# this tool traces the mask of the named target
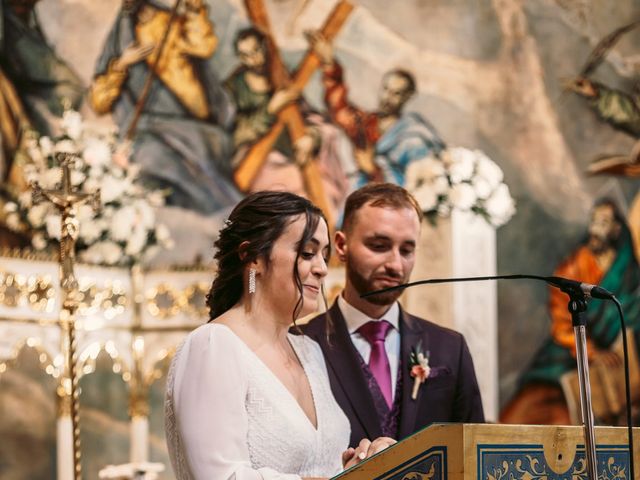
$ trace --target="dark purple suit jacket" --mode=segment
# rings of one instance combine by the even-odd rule
[[[481,398],[470,353],[463,336],[459,333],[406,313],[401,307],[399,324],[401,341],[402,383],[403,387],[400,412],[398,441],[433,423],[440,422],[484,423],[484,416]],[[351,426],[350,446],[356,446],[362,438],[374,439],[382,434],[374,404],[358,359],[359,354],[351,340],[343,316],[336,301],[328,312],[320,315],[301,327],[304,333],[319,343],[325,356],[332,390],[335,398],[349,419]],[[433,373],[421,386],[416,400],[410,399],[414,381],[409,372],[409,356],[412,348],[416,347],[421,340],[421,351],[430,351],[429,363]],[[332,329],[327,338],[327,316],[331,317]]]

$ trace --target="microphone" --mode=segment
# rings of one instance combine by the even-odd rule
[[[453,283],[492,280],[499,280],[528,279],[541,280],[560,289],[571,297],[590,297],[607,300],[614,300],[615,296],[607,290],[599,286],[555,276],[543,276],[524,274],[518,274],[514,275],[499,275],[493,276],[471,277],[444,278],[420,280],[365,293],[360,295],[361,299],[371,296],[392,291],[399,290],[418,285],[430,284]]]
[[[581,292],[584,296],[607,300],[613,300],[614,296],[611,292],[599,286],[560,277],[550,276],[552,277],[546,277],[547,284],[548,283],[559,288],[570,295],[574,293],[580,294]]]

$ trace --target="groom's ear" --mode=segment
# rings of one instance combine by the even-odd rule
[[[344,263],[346,259],[348,253],[347,240],[345,232],[341,230],[337,230],[335,234],[334,239],[335,250],[338,257],[340,261]]]

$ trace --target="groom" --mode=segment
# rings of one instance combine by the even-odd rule
[[[399,290],[366,298],[359,297],[363,293],[405,283],[409,280],[415,261],[415,251],[419,237],[422,213],[414,198],[405,189],[393,184],[379,183],[367,185],[351,194],[346,201],[342,229],[335,234],[335,246],[338,257],[346,265],[346,283],[343,291],[329,311],[318,316],[302,327],[304,332],[320,344],[326,359],[333,393],[351,423],[351,446],[356,446],[361,439],[387,436],[401,440],[433,422],[484,422],[482,403],[469,350],[462,335],[405,312],[398,303]],[[429,361],[419,364],[417,354],[423,354]]]

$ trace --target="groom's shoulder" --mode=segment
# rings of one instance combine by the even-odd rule
[[[313,317],[307,322],[299,327],[304,334],[313,338],[316,338],[324,332],[326,331],[327,312],[323,312]]]

